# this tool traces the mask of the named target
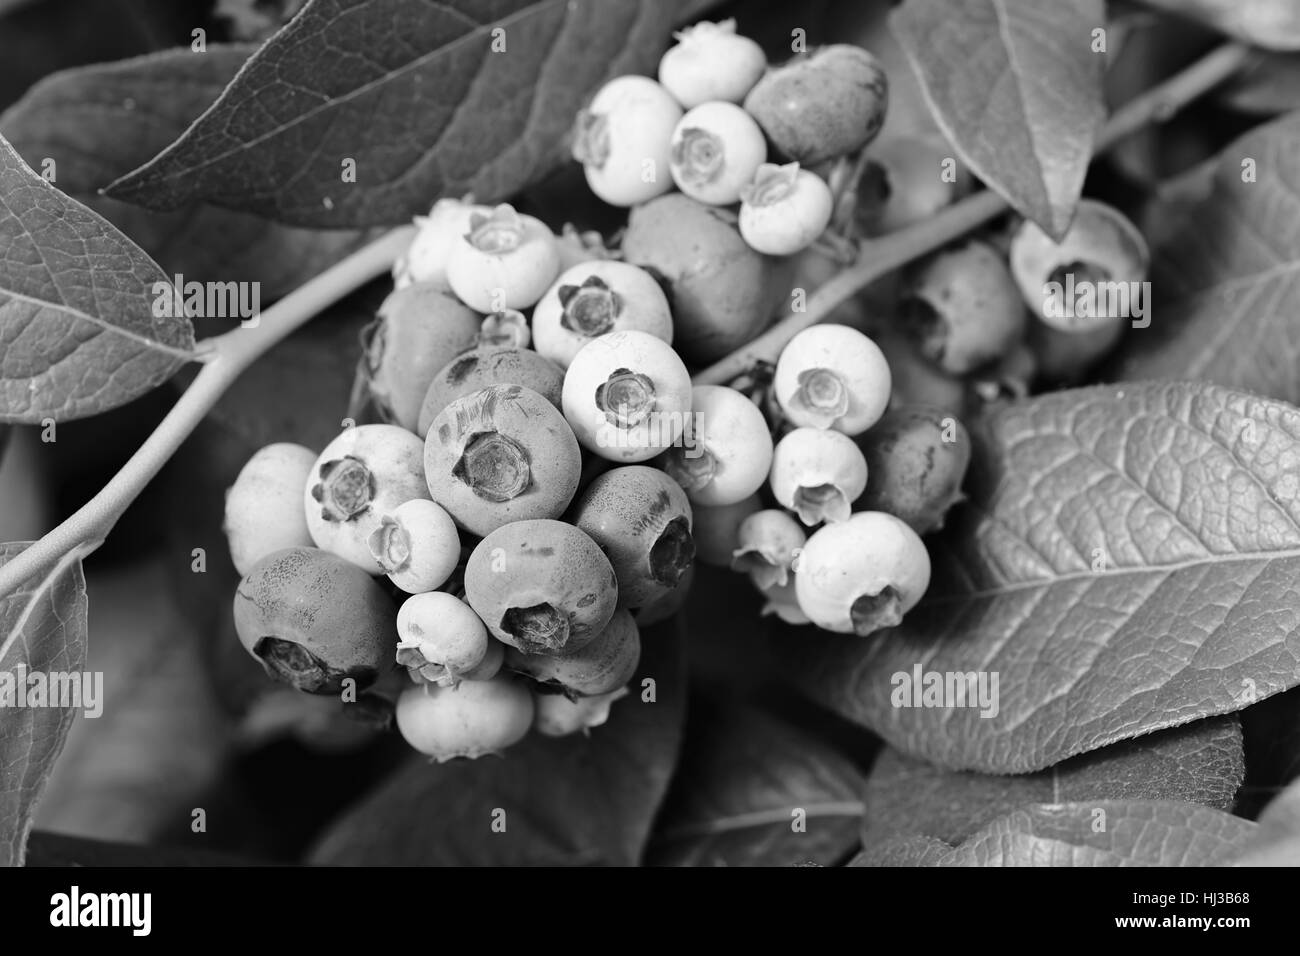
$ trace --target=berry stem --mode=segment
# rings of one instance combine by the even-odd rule
[[[0,569],[0,596],[15,593],[27,580],[57,564],[61,557],[86,543],[102,541],[130,505],[187,438],[239,375],[263,354],[325,308],[391,269],[392,264],[411,242],[414,228],[401,226],[344,259],[266,309],[255,327],[238,327],[198,344],[202,369],[161,422],[121,469],[91,500]]]
[[[828,318],[836,308],[874,281],[920,257],[942,247],[1009,209],[1007,201],[989,189],[966,198],[924,221],[884,237],[859,242],[856,260],[808,298],[806,311],[785,318],[745,346],[694,375],[693,384],[725,384],[748,372],[759,361],[775,362],[782,348],[799,332]],[[1252,56],[1249,47],[1230,42],[1215,49],[1184,70],[1133,99],[1112,115],[1097,138],[1094,156],[1105,151],[1129,135],[1154,122],[1163,121],[1234,74]]]

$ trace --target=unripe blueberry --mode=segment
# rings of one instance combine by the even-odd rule
[[[887,234],[928,219],[956,200],[967,188],[970,176],[963,168],[957,168],[953,149],[940,139],[914,136],[904,136],[881,140],[871,147],[867,164],[857,187],[858,193],[857,219],[866,235],[875,236]]]
[[[470,607],[455,596],[444,592],[433,591],[414,595],[401,604],[396,620],[398,637],[396,660],[399,665],[419,670],[425,680],[454,686],[464,674],[482,663],[488,651],[489,639],[486,627]]]
[[[1121,323],[1126,316],[1109,314],[1095,294],[1090,303],[1083,296],[1100,291],[1099,283],[1141,283],[1146,277],[1151,259],[1146,241],[1137,227],[1116,209],[1099,201],[1084,199],[1079,202],[1073,223],[1060,243],[1056,243],[1031,221],[1024,222],[1013,237],[1010,252],[1011,269],[1024,301],[1034,315],[1053,328],[1069,333],[1095,332]]]
[[[671,133],[682,115],[681,108],[671,94],[654,80],[640,76],[621,76],[610,81],[596,93],[588,107],[579,113],[574,126],[573,157],[583,164],[587,183],[597,197],[615,206],[629,206],[645,202],[670,190],[673,186],[669,170]]]
[[[949,412],[930,406],[906,405],[889,411],[875,427],[859,440],[868,466],[868,484],[858,505],[864,510],[886,512],[904,521],[917,533],[924,535],[942,528],[947,510],[963,499],[961,488],[971,457],[971,445],[967,430]]]
[[[242,468],[234,483],[226,493],[223,527],[228,541],[233,564],[241,575],[246,574],[256,562],[266,555],[285,548],[311,546],[312,541],[301,504],[302,489],[316,459],[316,453],[300,445],[288,443],[275,443],[259,449]]]
[[[474,214],[471,218],[471,229],[453,248],[447,271],[447,278],[452,290],[469,307],[483,313],[491,313],[506,309],[525,309],[535,304],[559,273],[559,253],[555,237],[546,225],[534,217],[517,213],[510,205],[496,206],[490,215]]]
[[[769,69],[744,99],[744,108],[753,115],[776,148],[785,156],[807,167],[860,150],[876,136],[884,121],[888,100],[887,76],[875,57],[859,46],[838,44],[821,48]]]
[[[840,432],[801,426],[791,431],[775,446],[771,476],[771,488],[779,504],[796,512],[804,525],[813,526],[822,521],[841,522],[849,517],[852,502],[860,496],[867,484],[868,468],[861,451],[852,440]]]
[[[790,583],[792,574],[791,566],[807,537],[801,525],[784,510],[766,509],[747,516],[738,528],[737,543],[731,562],[732,569],[749,575],[755,586],[764,591]]]
[[[844,325],[820,324],[801,331],[783,349],[776,366],[773,382],[775,396],[785,416],[795,425],[834,429],[849,435],[857,435],[871,427],[885,411],[891,397],[892,379],[890,368],[881,349],[863,333]]]
[[[829,186],[822,178],[792,163],[782,166],[765,163],[758,168],[754,180],[742,188],[738,225],[742,236],[750,246],[765,254],[781,256],[794,254],[810,246],[829,224],[833,209],[833,199]]]
[[[558,517],[567,508],[577,489],[582,459],[572,430],[558,410],[538,393],[519,385],[493,385],[451,402],[432,422],[424,444],[424,469],[431,498],[447,510],[460,526],[482,537],[512,520]]]
[[[1066,332],[1036,319],[1029,321],[1026,342],[1034,356],[1036,375],[1044,385],[1058,387],[1079,384],[1097,363],[1111,353],[1122,337],[1126,326],[1125,320],[1120,318],[1088,331]]]
[[[791,266],[787,261],[764,256],[748,245],[738,232],[736,215],[728,210],[705,205],[676,192],[632,209],[622,246],[626,261],[653,268],[670,283],[675,347],[691,361],[701,363],[713,361],[748,343],[765,327],[790,291]]]
[[[391,660],[391,637],[395,610],[391,598],[371,577],[339,556],[318,549],[298,547],[275,552],[260,559],[239,584],[234,600],[234,625],[242,645],[274,678],[307,693],[336,694],[345,688],[344,680],[352,679],[357,689],[369,686]]]
[[[381,569],[397,587],[411,594],[431,591],[443,585],[451,576],[459,561],[460,541],[453,519],[441,506],[428,499],[413,499],[403,503],[381,518],[380,526],[372,533],[369,542],[371,554]]]
[[[785,584],[775,584],[766,588],[760,586],[753,572],[749,576],[765,599],[760,611],[760,616],[775,616],[786,624],[801,626],[812,623],[810,619],[799,606],[797,596],[796,574],[792,574]]]
[[[504,644],[488,636],[486,652],[481,662],[473,667],[458,674],[458,680],[469,681],[489,681],[499,673],[504,663]],[[407,666],[406,670],[411,680],[417,684],[430,683],[447,683],[445,671],[442,665],[427,664],[422,667]]]
[[[717,23],[702,21],[675,33],[677,43],[666,51],[660,61],[658,71],[659,82],[687,109],[709,101],[740,103],[762,76],[767,66],[766,56],[757,42],[736,33],[735,19],[729,19]]]
[[[738,530],[745,518],[763,508],[762,499],[756,494],[732,505],[712,507],[701,506],[693,507],[693,522],[692,531],[696,546],[696,556],[698,561],[712,566],[725,568],[729,567],[735,550],[738,546]]]
[[[596,260],[610,260],[616,256],[606,245],[604,239],[600,232],[592,230],[580,231],[571,223],[566,223],[557,237],[557,246],[560,252],[561,263],[560,268],[561,273],[579,264]]]
[[[1025,328],[1025,307],[1002,256],[989,243],[974,241],[938,254],[920,266],[910,282],[911,289],[902,306],[904,326],[917,342],[923,355],[946,371],[959,376],[1004,356],[1019,342]]]
[[[504,347],[526,349],[531,341],[531,333],[527,317],[517,310],[507,309],[484,316],[476,342],[476,348]]]
[[[657,281],[643,269],[627,263],[610,260],[592,260],[575,266],[561,274],[533,310],[532,331],[536,351],[564,368],[568,367],[576,353],[593,338],[613,331],[636,330],[648,333],[671,345],[673,332],[672,319],[667,298]]]
[[[397,426],[377,424],[347,428],[322,451],[308,477],[303,498],[308,530],[317,546],[340,555],[373,576],[384,572],[370,550],[371,536],[382,527],[383,517],[413,498],[430,498],[423,467],[424,445],[417,436]]]
[[[396,707],[396,725],[403,738],[416,750],[441,763],[456,758],[476,758],[489,754],[496,754],[523,739],[531,726],[534,715],[533,695],[519,682],[506,677],[498,677],[487,681],[465,681],[452,688],[428,684],[408,688],[400,695]]]
[[[680,444],[664,454],[661,465],[671,478],[683,488],[692,503],[707,506],[733,504],[758,491],[767,479],[771,467],[773,445],[766,419],[754,403],[734,389],[723,386],[706,385],[693,387],[691,423]]]
[[[506,653],[506,667],[511,670],[558,689],[574,698],[607,694],[625,685],[634,675],[640,659],[641,648],[639,630],[630,612],[620,608],[613,615],[605,628],[593,639],[576,649],[566,649],[556,654],[526,654],[508,646]]]
[[[762,131],[752,117],[736,104],[724,102],[708,102],[690,109],[678,123],[672,135],[671,172],[674,181],[682,192],[696,200],[713,205],[729,205],[738,201],[743,187],[752,180],[766,157],[766,145]]]
[[[640,608],[672,592],[693,561],[695,548],[691,534],[691,507],[683,490],[663,472],[642,465],[615,468],[594,479],[573,508],[572,522],[600,546],[612,564],[618,583],[620,607]]]
[[[646,332],[632,330],[612,332],[591,340],[576,353],[566,372],[561,401],[565,417],[582,446],[608,460],[629,463],[648,460],[680,439],[691,409],[691,380],[685,365],[670,345]]]
[[[617,580],[609,560],[591,538],[576,527],[556,520],[525,520],[506,525],[488,534],[470,554],[465,573],[466,599],[498,641],[531,654],[552,654],[577,648],[595,638],[608,623],[617,603]]]
[[[530,349],[497,346],[476,348],[455,358],[435,374],[420,409],[416,432],[425,437],[435,417],[454,401],[493,385],[516,385],[526,387],[539,394],[559,410],[561,403],[564,369]]]
[[[428,215],[415,217],[416,234],[410,246],[394,265],[393,274],[396,288],[400,289],[415,283],[429,282],[442,286],[446,285],[446,271],[452,248],[470,228],[472,214],[490,214],[491,208],[452,198],[442,198],[435,202]]]
[[[378,409],[386,419],[408,430],[415,430],[421,403],[435,373],[458,355],[475,346],[483,319],[458,300],[443,286],[432,283],[419,283],[393,291],[380,306],[378,318],[368,342],[366,359],[370,392]]]
[[[628,696],[628,689],[623,687],[606,694],[580,698],[573,700],[561,693],[534,693],[536,712],[533,726],[542,736],[559,737],[580,733],[588,734],[590,730],[607,722],[612,704],[622,698]]]
[[[924,543],[904,521],[882,512],[860,512],[843,522],[825,525],[808,539],[796,567],[795,584],[799,606],[816,626],[838,633],[854,633],[863,637],[883,628],[896,626],[925,593],[930,579],[930,562]]]

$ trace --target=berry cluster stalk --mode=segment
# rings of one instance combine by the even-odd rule
[[[392,262],[406,249],[414,233],[410,226],[394,230],[315,277],[265,311],[257,329],[236,329],[201,343],[205,366],[157,428],[108,484],[79,510],[0,569],[0,595],[14,594],[31,578],[55,568],[68,553],[86,554],[104,539],[125,511],[242,372],[269,349],[333,303],[390,270]],[[926,221],[890,235],[861,243],[854,263],[810,296],[806,312],[787,318],[744,347],[696,375],[695,384],[724,383],[746,372],[758,360],[774,361],[784,344],[800,331],[827,318],[834,308],[880,277],[956,239],[1006,210],[1006,201],[989,190],[964,199]],[[1150,123],[1162,121],[1236,73],[1249,59],[1250,49],[1231,42],[1216,49],[1186,69],[1131,101],[1111,117],[1097,140],[1098,153]]]

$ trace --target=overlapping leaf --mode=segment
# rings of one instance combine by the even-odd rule
[[[1094,138],[1105,116],[1102,85],[1105,56],[1093,48],[1093,31],[1106,25],[1102,0],[972,0],[957,5],[943,0],[909,0],[891,15],[891,27],[912,60],[941,128],[979,177],[1050,234],[1061,236],[1071,221],[1090,159]]]
[[[647,861],[652,865],[696,866],[700,865],[767,866],[807,862],[830,864],[842,859],[854,846],[861,817],[862,776],[855,766],[825,743],[757,710],[733,706],[693,708],[682,762],[651,841]]]
[[[1281,50],[1300,50],[1300,9],[1290,0],[1143,0],[1147,5],[1172,14],[1194,18],[1217,31],[1223,32],[1257,46]]]
[[[976,430],[976,454],[967,490],[971,499],[949,536],[932,547],[936,573],[928,596],[898,628],[865,640],[799,629],[784,636],[788,663],[810,695],[876,731],[899,749],[951,769],[1023,774],[1134,736],[1234,710],[1300,683],[1300,412],[1288,405],[1209,385],[1154,383],[1061,392],[1001,407]],[[966,674],[999,680],[993,707],[961,706],[957,697],[918,700],[903,684],[919,671],[923,682]]]
[[[425,209],[437,196],[472,192],[487,201],[508,197],[547,172],[558,158],[575,113],[585,98],[606,76],[649,69],[670,32],[678,4],[636,0],[315,0],[261,48],[228,89],[177,143],[109,189],[112,196],[158,209],[172,209],[205,199],[230,208],[266,213],[283,222],[321,227],[396,224]],[[355,182],[344,175],[354,162]]]
[[[148,160],[180,136],[221,93],[255,48],[251,45],[211,46],[201,53],[184,48],[123,61],[68,70],[50,76],[31,89],[23,99],[0,116],[0,131],[29,164],[40,170],[49,162],[56,186],[104,216],[146,250],[173,276],[179,274],[188,280],[257,282],[262,303],[268,304],[320,272],[366,240],[370,234],[360,230],[308,230],[289,227],[252,215],[200,204],[164,214],[100,196],[98,191]]]
[[[0,420],[26,423],[83,417],[121,405],[163,382],[193,356],[194,337],[190,321],[168,309],[155,316],[155,304],[172,282],[147,255],[100,216],[58,191],[26,165],[7,141],[0,137],[0,344]]]
[[[892,750],[885,751],[874,764],[866,785],[863,842],[866,847],[903,835],[925,835],[956,845],[1001,815],[1031,804],[1127,800],[1164,800],[1199,804],[1229,810],[1245,773],[1240,723],[1235,715],[1208,720],[1124,742],[1068,760],[1055,767],[1031,775],[999,776],[946,771]]]
[[[1116,369],[1118,377],[1133,379],[1202,379],[1300,404],[1300,251],[1294,226],[1300,215],[1300,115],[1293,114],[1250,132],[1222,151],[1210,196],[1191,208],[1167,242],[1156,250],[1157,268],[1154,284],[1158,297],[1153,306],[1150,328],[1130,330]]]
[[[0,724],[0,856],[0,866],[21,865],[34,811],[76,715],[74,706],[29,706],[18,706],[18,683],[27,683],[28,675],[78,674],[85,670],[87,622],[85,581],[79,560],[75,559],[11,595],[0,596],[0,682],[0,693],[5,695],[6,704]],[[0,544],[0,565],[6,563],[29,546],[22,543]]]
[[[861,866],[959,866],[1110,867],[1115,866],[1182,867],[1226,866],[1238,858],[1257,830],[1258,825],[1223,812],[1198,805],[1155,801],[1043,804],[1018,810],[997,819],[946,853],[941,842],[929,837],[902,838],[865,851],[853,864]]]

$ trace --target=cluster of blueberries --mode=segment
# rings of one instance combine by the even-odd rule
[[[760,48],[727,23],[692,26],[663,57],[657,78],[619,76],[599,90],[575,123],[574,152],[598,198],[631,209],[617,252],[595,234],[553,229],[513,208],[442,198],[421,218],[370,336],[364,364],[371,397],[383,423],[348,426],[320,453],[292,443],[267,445],[246,464],[226,497],[226,530],[240,583],[233,607],[239,640],[273,677],[310,694],[344,696],[397,674],[396,727],[415,749],[439,760],[501,752],[535,728],[548,736],[585,732],[603,723],[639,667],[641,627],[675,614],[686,596],[696,558],[744,572],[782,620],[862,636],[898,624],[930,584],[930,560],[921,536],[938,529],[960,496],[971,445],[949,403],[899,401],[900,384],[878,342],[850,324],[818,323],[794,336],[765,373],[735,386],[693,385],[690,371],[745,345],[781,315],[799,257],[825,242],[842,192],[834,183],[879,132],[887,99],[886,77],[870,54],[854,46],[829,46],[770,68]],[[912,288],[914,343],[938,375],[959,375],[1001,360],[1023,336],[1025,302],[1002,253],[978,241],[933,258]],[[868,219],[886,232],[932,214],[954,191],[905,206],[877,187]],[[968,294],[962,309],[949,296],[954,284]]]

